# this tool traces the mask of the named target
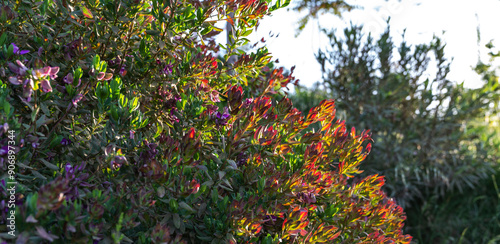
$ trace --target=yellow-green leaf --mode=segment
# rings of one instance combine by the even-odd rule
[[[91,19],[93,18],[93,16],[90,10],[84,6],[81,6],[81,9],[84,16]]]

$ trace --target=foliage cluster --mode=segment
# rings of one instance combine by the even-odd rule
[[[240,49],[261,17],[287,4],[281,1],[143,1],[139,0],[23,1],[2,4],[0,16],[0,106],[2,183],[0,187],[2,215],[0,241],[78,243],[379,243],[387,242],[410,243],[411,237],[402,233],[405,216],[402,209],[381,190],[385,180],[380,176],[354,177],[361,172],[359,166],[371,149],[369,130],[358,133],[335,118],[335,103],[327,99],[303,116],[286,97],[279,100],[271,98],[290,82],[293,77],[283,75],[283,69],[269,69],[270,56],[264,47],[250,53]],[[221,32],[214,24],[222,20],[230,22],[235,30],[232,44],[216,44],[215,37]],[[13,181],[17,182],[15,193],[15,232],[6,225],[11,210],[7,185]],[[316,123],[320,130],[299,136],[301,131]],[[11,179],[7,171],[15,161],[15,178]],[[227,60],[234,55],[238,56],[235,64],[228,64]],[[220,49],[227,50],[223,56],[215,58]]]

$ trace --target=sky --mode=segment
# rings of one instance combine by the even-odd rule
[[[386,19],[390,17],[391,34],[396,45],[400,42],[402,33],[406,29],[405,40],[410,44],[429,43],[434,35],[438,36],[446,43],[445,54],[449,60],[453,59],[448,79],[459,82],[464,82],[465,86],[473,88],[480,87],[482,83],[481,79],[472,69],[480,57],[483,62],[488,62],[487,49],[483,46],[491,40],[500,48],[500,13],[500,0],[480,0],[476,1],[450,0],[351,0],[352,4],[363,6],[363,9],[355,10],[345,13],[342,19],[329,14],[324,15],[316,20],[310,22],[299,36],[295,37],[298,19],[305,14],[296,12],[288,8],[275,11],[272,16],[266,16],[261,22],[256,32],[249,36],[252,44],[263,37],[267,40],[266,45],[272,56],[279,59],[281,65],[287,68],[296,67],[294,76],[300,80],[299,84],[311,87],[314,83],[322,80],[321,69],[314,56],[318,49],[327,45],[329,40],[320,32],[319,25],[323,28],[335,28],[341,30],[352,24],[363,24],[365,33],[371,32],[373,37],[377,37],[386,29]],[[477,31],[478,25],[481,35],[480,45],[478,45]]]

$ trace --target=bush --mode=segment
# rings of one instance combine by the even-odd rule
[[[402,209],[381,190],[384,181],[382,176],[353,177],[361,172],[358,167],[371,149],[369,131],[348,130],[343,122],[335,119],[334,101],[325,100],[304,118],[286,97],[278,101],[270,98],[293,79],[283,74],[283,69],[268,70],[270,57],[264,47],[250,53],[239,51],[260,17],[289,2],[248,1],[218,2],[194,1],[88,1],[46,1],[9,3],[1,7],[1,86],[0,90],[2,155],[1,167],[4,171],[1,190],[2,200],[2,239],[20,243],[43,242],[70,243],[271,243],[285,242],[352,243],[410,242],[411,237],[401,232],[405,216]],[[215,36],[222,31],[213,24],[226,18],[235,29],[234,45],[215,43]],[[320,131],[297,137],[300,132],[315,123],[321,124]],[[219,47],[227,50],[224,56],[216,58]],[[236,54],[239,60],[232,64],[225,61]],[[232,10],[234,18],[226,17]]]

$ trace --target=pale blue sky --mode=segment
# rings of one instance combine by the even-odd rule
[[[496,46],[500,46],[500,0],[482,0],[476,1],[450,0],[408,0],[404,1],[392,0],[353,0],[349,2],[365,7],[363,9],[344,14],[342,20],[331,15],[320,16],[319,20],[310,22],[300,36],[295,39],[296,22],[301,15],[291,10],[283,9],[277,11],[271,16],[265,17],[261,22],[257,32],[249,36],[253,42],[263,37],[267,40],[266,44],[273,57],[280,59],[280,65],[289,68],[296,65],[295,76],[300,80],[300,84],[310,86],[317,81],[321,81],[321,69],[314,56],[319,47],[324,47],[329,41],[319,33],[318,23],[323,27],[329,27],[342,29],[349,25],[349,22],[363,24],[366,32],[371,32],[378,36],[386,27],[385,22],[387,17],[391,17],[390,25],[395,43],[399,41],[404,29],[406,28],[406,40],[410,43],[428,43],[434,34],[441,37],[447,45],[445,51],[448,58],[454,58],[448,79],[459,82],[464,81],[467,87],[479,87],[481,82],[479,77],[470,68],[477,63],[479,50],[485,63],[488,59],[484,45],[494,38]],[[476,29],[479,23],[481,34],[481,49],[478,49]],[[270,32],[280,35],[272,38],[268,37]]]

